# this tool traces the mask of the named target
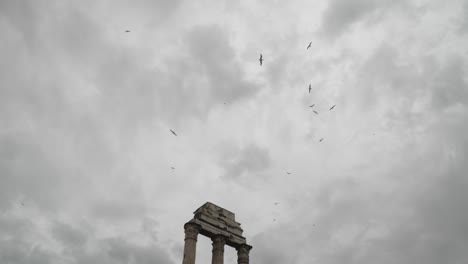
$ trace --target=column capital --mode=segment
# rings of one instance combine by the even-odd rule
[[[226,243],[227,238],[225,236],[221,235],[215,235],[211,237],[212,241],[212,247],[213,245],[212,252],[212,264],[223,264],[224,262],[224,246]]]
[[[198,224],[192,223],[189,222],[184,225],[185,235],[185,240],[190,239],[197,241],[197,237],[199,233],[200,229],[200,227]]]
[[[247,244],[242,244],[237,247],[238,259],[238,264],[248,264],[249,262],[249,252],[252,248],[253,247]]]
[[[221,235],[216,235],[210,238],[212,239],[213,252],[218,250],[224,252],[224,246],[226,243],[227,238],[225,236]]]

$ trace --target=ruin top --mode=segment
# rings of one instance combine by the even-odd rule
[[[233,221],[235,221],[235,214],[225,209],[210,202],[206,202],[206,203],[197,209],[194,213],[195,215],[198,213],[205,213],[210,214],[214,216],[227,218]]]
[[[199,208],[194,212],[194,218],[187,223],[195,224],[199,226],[200,234],[204,235],[208,237],[212,238],[217,235],[223,235],[226,239],[226,244],[236,248],[243,244],[246,244],[246,239],[242,235],[243,231],[240,226],[241,224],[235,221],[235,214],[221,207],[209,202],[207,202]]]

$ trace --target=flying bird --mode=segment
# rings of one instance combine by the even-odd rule
[[[318,115],[318,112],[314,110],[313,111],[314,113]]]
[[[313,104],[308,107],[312,107],[316,104]]]
[[[310,94],[311,91],[311,84],[309,84],[309,89],[308,90]]]
[[[174,170],[176,168],[172,167],[170,168]]]
[[[129,30],[124,31],[127,33],[128,33],[131,31]]]
[[[307,48],[308,50],[311,46],[312,42],[310,42]]]
[[[337,105],[333,105],[330,109],[330,110],[335,109],[333,108]]]
[[[24,206],[24,203],[21,203],[22,206]]]
[[[170,129],[171,133],[175,135],[176,137],[177,135],[174,131]]]
[[[324,138],[322,138],[318,141],[321,142],[322,142]]]
[[[273,219],[273,221],[276,221],[276,219]]]
[[[277,205],[280,203],[277,202],[273,204]]]
[[[260,65],[261,66],[262,66],[263,58],[262,54],[260,54],[260,59],[259,57]]]
[[[292,173],[288,172],[287,172],[288,175]]]

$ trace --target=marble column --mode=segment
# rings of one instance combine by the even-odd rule
[[[238,260],[238,264],[249,264],[249,252],[252,248],[252,246],[246,244],[242,244],[237,248]]]
[[[183,263],[181,264],[195,264],[196,250],[197,237],[199,232],[200,227],[196,224],[191,223],[187,223],[184,225],[185,233],[185,239],[184,252]]]
[[[217,236],[212,237],[212,247],[213,245],[212,254],[212,264],[223,264],[224,260],[224,246],[226,242],[226,238],[224,236],[220,235],[215,235]]]

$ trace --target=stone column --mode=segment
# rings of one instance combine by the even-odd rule
[[[249,252],[252,248],[252,246],[246,244],[242,244],[237,248],[238,258],[238,264],[249,264]]]
[[[197,237],[199,232],[200,227],[196,224],[192,223],[187,223],[184,225],[185,233],[185,239],[183,263],[181,264],[195,264],[196,250]]]
[[[224,246],[226,242],[226,238],[224,236],[220,235],[214,235],[216,236],[212,237],[212,247],[213,245],[212,254],[212,264],[223,264],[224,260]]]

